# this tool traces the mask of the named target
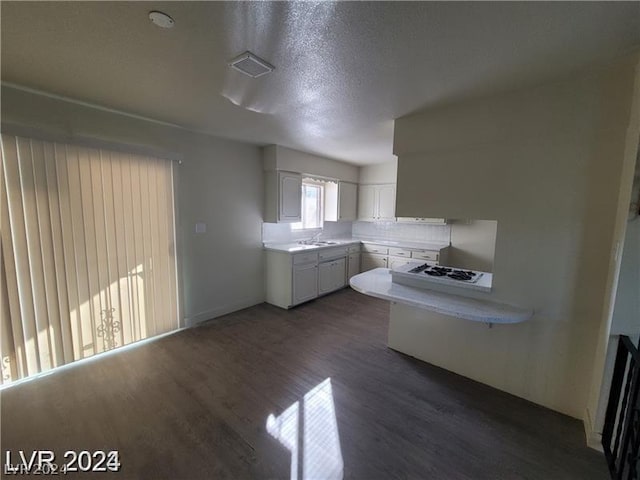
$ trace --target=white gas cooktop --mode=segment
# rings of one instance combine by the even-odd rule
[[[433,265],[416,262],[409,263],[391,270],[393,282],[397,283],[426,288],[433,284],[438,284],[456,287],[466,288],[484,291],[490,291],[492,283],[492,274],[488,272],[484,272],[445,266]]]

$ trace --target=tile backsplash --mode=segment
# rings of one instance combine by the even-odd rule
[[[353,237],[361,237],[388,240],[401,240],[419,242],[436,242],[449,243],[451,236],[451,225],[437,225],[390,222],[354,222],[352,226],[352,233]]]
[[[325,222],[321,238],[327,239],[332,238],[342,238],[359,237],[386,240],[401,240],[417,242],[428,242],[449,243],[451,238],[451,225],[434,225],[388,222]],[[263,223],[262,230],[263,243],[288,243],[310,238],[312,234],[307,231],[291,231],[291,224],[283,224]]]
[[[281,243],[296,242],[300,240],[308,239],[314,234],[307,231],[291,230],[291,224],[283,223],[278,224],[274,223],[262,223],[262,238],[263,243]],[[333,222],[325,221],[321,237],[321,239],[336,238],[351,238],[352,234],[352,222]]]

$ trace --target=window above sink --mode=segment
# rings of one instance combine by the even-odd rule
[[[301,230],[322,229],[323,225],[324,209],[324,194],[325,187],[324,182],[317,181],[309,178],[302,179],[301,210],[301,222],[291,223],[291,230]]]

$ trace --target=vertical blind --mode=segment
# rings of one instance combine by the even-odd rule
[[[6,383],[162,333],[179,327],[177,295],[173,183],[173,162],[145,156],[43,141],[3,134],[1,139],[0,200],[0,299],[0,353],[2,360],[2,383]]]

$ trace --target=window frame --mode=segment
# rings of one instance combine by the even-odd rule
[[[291,228],[292,231],[301,232],[315,232],[322,231],[324,227],[325,191],[325,182],[312,179],[313,178],[303,178],[301,190],[301,221],[292,223]],[[306,201],[305,188],[308,187],[319,188],[318,205],[318,213],[317,224],[320,226],[304,227],[305,221],[305,207]]]

